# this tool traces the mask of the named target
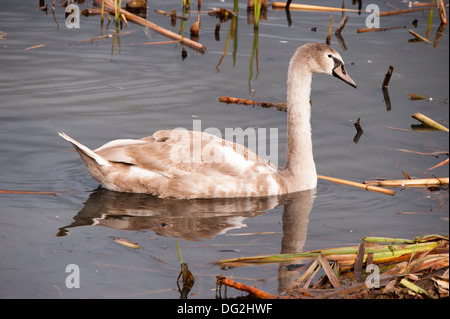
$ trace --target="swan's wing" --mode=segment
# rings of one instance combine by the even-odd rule
[[[96,149],[95,152],[100,155],[104,158],[110,161],[115,162],[119,162],[129,164],[135,164],[133,157],[127,156],[127,149],[135,145],[142,145],[147,143],[141,140],[127,139],[119,139],[111,141]]]
[[[195,173],[212,174],[210,173],[238,176],[247,170],[256,168],[262,173],[272,173],[277,170],[273,165],[242,145],[227,141],[210,134],[197,131],[175,130],[162,130],[155,133],[151,136],[137,140],[113,140],[94,151],[98,154],[109,161],[136,165],[143,169],[164,174],[168,177]]]

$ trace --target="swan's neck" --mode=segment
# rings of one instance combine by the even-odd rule
[[[290,187],[292,191],[296,191],[315,188],[317,183],[317,175],[313,155],[311,129],[311,113],[310,96],[312,76],[312,72],[302,65],[291,65],[288,75],[287,88],[287,100],[288,104],[287,113],[288,117],[287,130],[287,160],[285,168],[290,177]]]

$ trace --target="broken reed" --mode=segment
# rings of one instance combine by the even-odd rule
[[[414,113],[412,116],[412,117],[426,125],[427,125],[441,131],[449,132],[449,129],[440,124],[428,117],[421,113]]]
[[[422,36],[412,30],[409,30],[409,33],[414,36],[414,37],[420,41],[426,42],[428,43],[432,43],[429,40]]]
[[[318,174],[317,177],[320,179],[328,180],[335,183],[354,187],[370,191],[381,193],[387,195],[394,196],[395,192],[391,190],[382,188],[380,187],[367,184],[364,184],[346,180],[341,179],[322,175]]]
[[[389,66],[388,70],[386,74],[383,82],[382,85],[383,88],[387,88],[389,84],[392,74],[394,69],[393,66]]]
[[[418,256],[418,254],[428,252],[434,250],[438,250],[434,253],[439,253],[438,246],[448,250],[448,237],[437,235],[418,236],[414,240],[383,237],[366,237],[362,239],[365,243],[381,243],[385,245],[378,244],[374,247],[365,244],[363,262],[366,262],[369,255],[372,257],[372,263],[377,264],[392,262],[392,263],[407,260],[411,260],[413,256]],[[298,253],[244,257],[222,260],[217,263],[223,266],[235,267],[253,264],[277,263],[316,259],[322,254],[328,261],[332,262],[337,261],[341,269],[347,269],[354,266],[358,252],[359,246],[346,247],[316,250]]]
[[[449,184],[449,179],[447,176],[442,178],[437,178],[415,179],[389,180],[369,181],[365,181],[364,184],[376,186],[393,187],[421,187],[440,186],[444,186]]]
[[[446,10],[445,5],[443,0],[436,0],[439,14],[440,15],[441,23],[445,25],[448,21],[447,20]]]

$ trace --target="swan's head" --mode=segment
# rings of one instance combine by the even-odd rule
[[[342,80],[346,83],[356,88],[356,84],[347,73],[345,68],[343,59],[337,51],[327,44],[321,43],[310,43],[300,47],[294,56],[295,60],[300,59],[303,66],[309,66],[311,73],[323,73],[331,75]]]

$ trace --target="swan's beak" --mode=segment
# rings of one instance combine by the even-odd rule
[[[350,77],[347,73],[344,67],[344,65],[345,64],[341,63],[333,69],[332,75],[342,80],[355,88],[357,87],[356,84]]]

